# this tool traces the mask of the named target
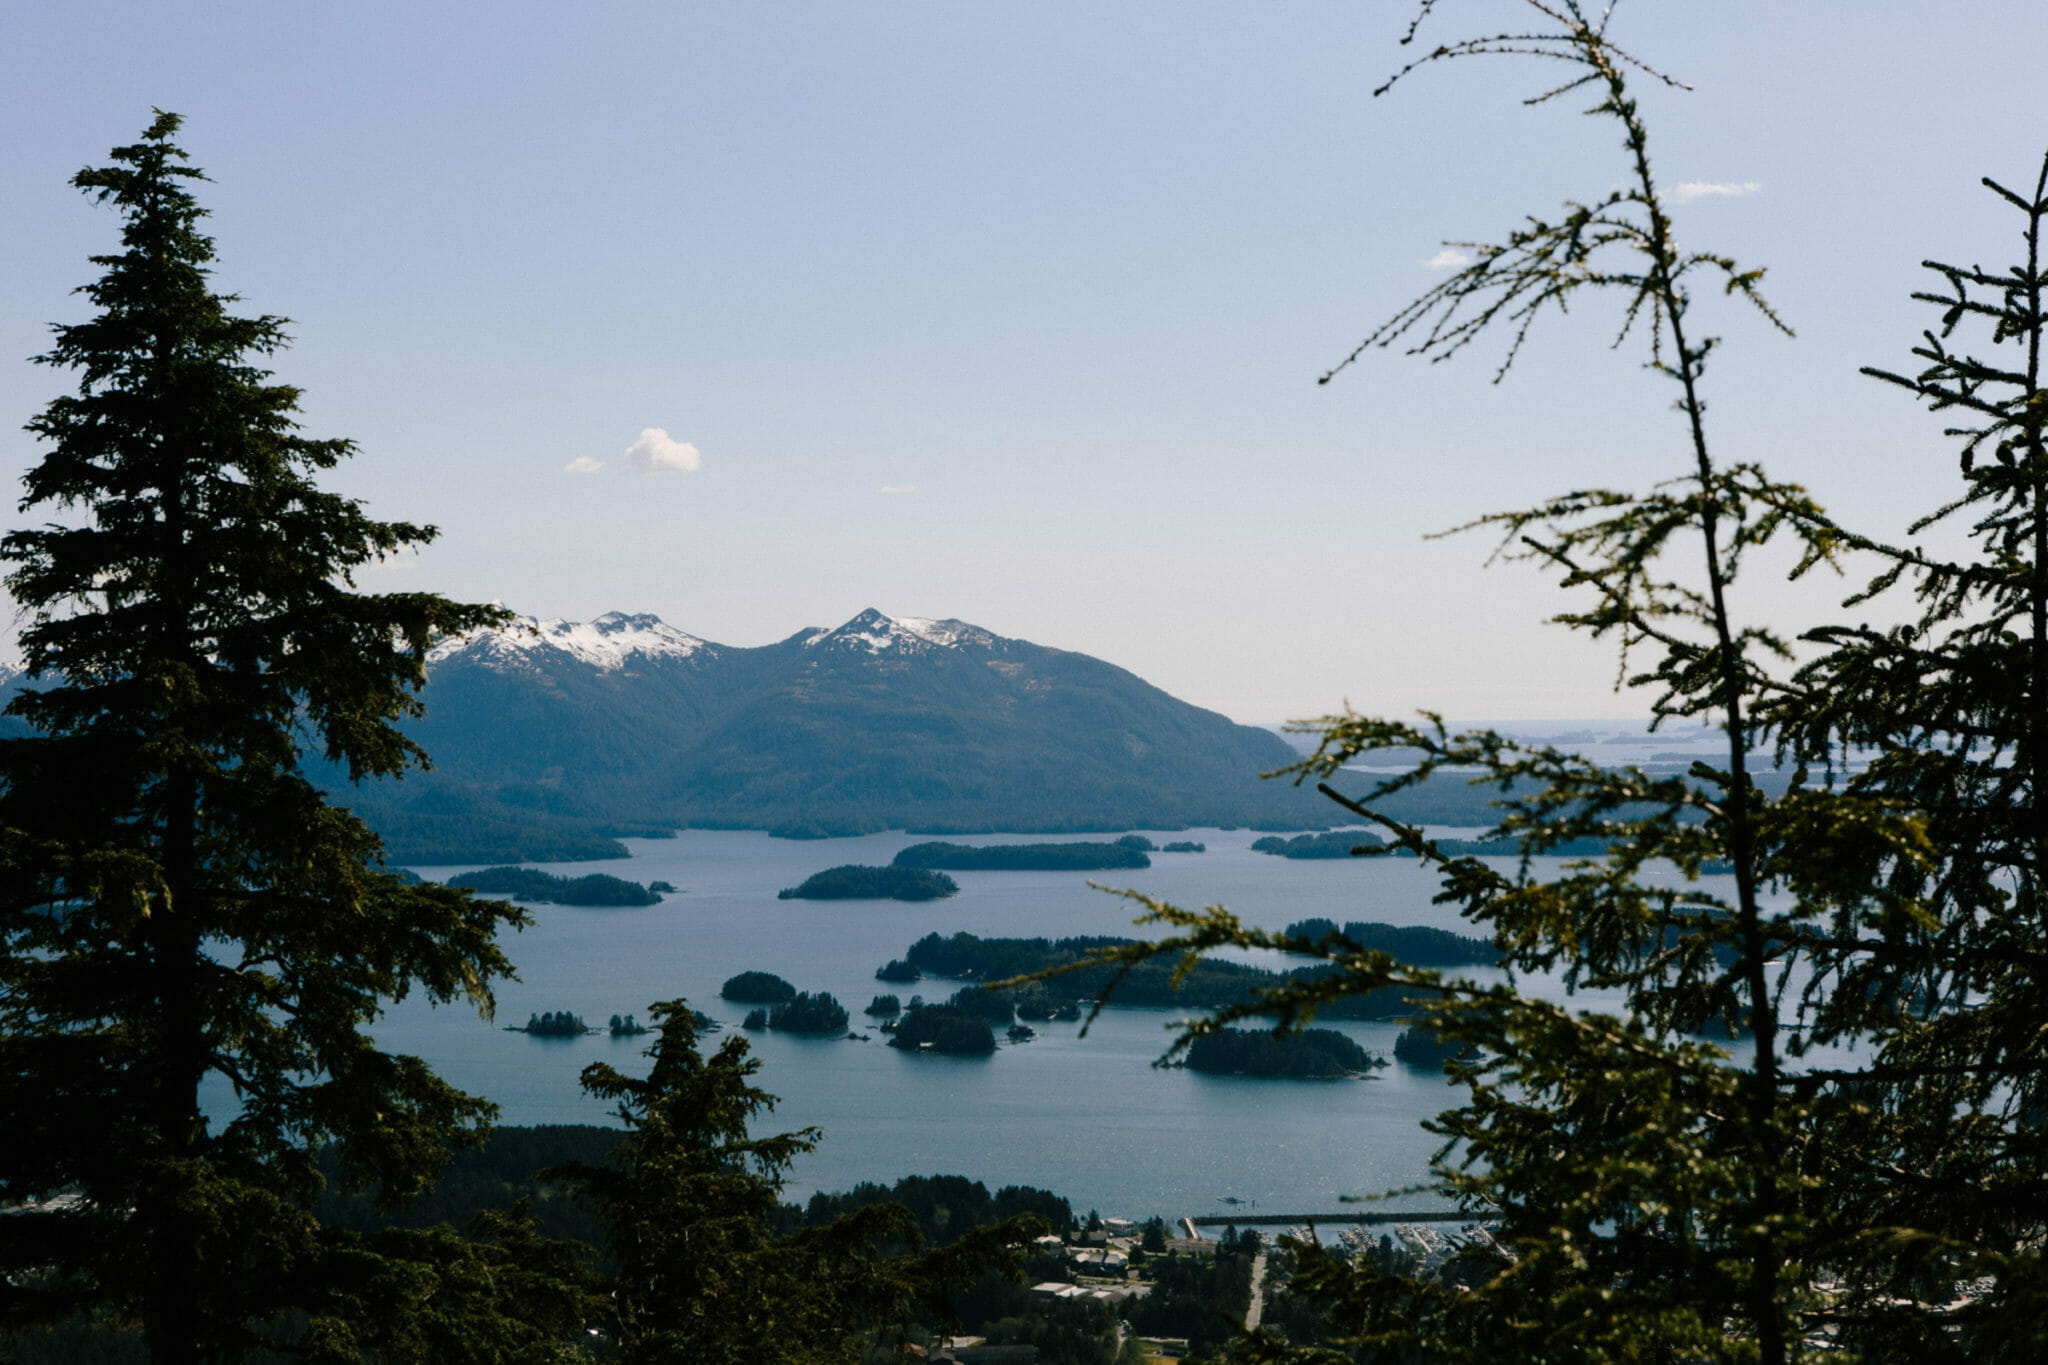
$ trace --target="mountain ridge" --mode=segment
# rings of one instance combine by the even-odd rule
[[[528,829],[529,862],[547,857],[550,830],[586,858],[620,835],[687,826],[824,836],[900,828],[932,833],[1082,832],[1220,824],[1299,829],[1328,826],[1327,802],[1259,776],[1296,757],[1277,736],[1188,704],[1103,659],[1002,636],[957,618],[893,617],[870,607],[836,628],[808,627],[769,645],[736,648],[700,638],[646,613],[608,612],[587,622],[531,618],[432,646],[424,719],[407,726],[437,764],[426,779],[338,789],[408,862],[470,843],[454,861],[507,854],[516,826]]]

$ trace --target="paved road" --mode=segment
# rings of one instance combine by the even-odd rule
[[[1246,1332],[1256,1331],[1261,1323],[1263,1304],[1263,1281],[1267,1260],[1267,1252],[1263,1244],[1256,1254],[1251,1271],[1251,1294],[1244,1324]]]

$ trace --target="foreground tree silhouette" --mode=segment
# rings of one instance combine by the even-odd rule
[[[1444,360],[1494,330],[1508,333],[1504,373],[1542,315],[1606,290],[1622,298],[1621,337],[1647,340],[1651,370],[1675,387],[1683,452],[1646,492],[1589,489],[1475,523],[1502,533],[1501,553],[1549,567],[1584,601],[1558,619],[1621,644],[1627,682],[1650,689],[1658,721],[1701,720],[1722,731],[1726,757],[1665,778],[1502,737],[1344,713],[1313,724],[1323,743],[1298,773],[1441,872],[1441,900],[1488,929],[1512,973],[1556,973],[1568,989],[1611,992],[1622,1004],[1610,1013],[1418,970],[1334,934],[1312,942],[1135,896],[1175,937],[1098,955],[1126,966],[1148,956],[1261,946],[1321,956],[1336,970],[1199,1023],[1190,1037],[1257,1015],[1297,1027],[1333,998],[1391,987],[1410,990],[1434,1031],[1474,1051],[1450,1068],[1466,1102],[1439,1117],[1434,1187],[1497,1225],[1446,1277],[1408,1277],[1301,1248],[1296,1291],[1323,1298],[1351,1348],[1292,1352],[1271,1336],[1241,1344],[1247,1360],[1373,1358],[1785,1362],[1820,1348],[1866,1360],[2038,1360],[2048,1353],[2048,1005],[2048,819],[2038,793],[2048,771],[2048,402],[2040,384],[2046,167],[2031,196],[1986,182],[2025,216],[2025,260],[2003,273],[1931,263],[1944,287],[1921,296],[1943,310],[1915,376],[1873,372],[1962,417],[1964,493],[1915,527],[1963,513],[1982,553],[1956,562],[1849,532],[1795,487],[1713,453],[1702,392],[1714,339],[1701,334],[1693,292],[1703,281],[1762,310],[1760,272],[1677,244],[1630,81],[1673,82],[1622,50],[1577,0],[1528,0],[1529,29],[1441,43],[1394,77],[1443,61],[1502,55],[1548,63],[1558,77],[1530,103],[1582,95],[1621,134],[1629,171],[1620,187],[1523,224],[1500,242],[1460,243],[1475,259],[1373,332],[1339,370],[1379,346]],[[1824,625],[1796,644],[1736,618],[1729,590],[1772,542],[1796,575],[1861,554],[1881,562],[1851,606],[1908,587],[1919,603],[1898,630]],[[1387,795],[1462,768],[1500,791],[1498,835],[1526,854],[1514,869],[1447,854],[1419,830],[1377,812]],[[1386,747],[1420,750],[1414,770],[1359,790],[1352,760]],[[1952,348],[1960,328],[1988,322],[1990,357]],[[1582,838],[1605,842],[1604,857],[1534,861]],[[1757,751],[1775,758],[1774,795],[1751,768]]]
[[[475,1135],[493,1108],[442,1083],[417,1059],[380,1052],[363,1032],[385,1002],[414,990],[491,1009],[493,980],[510,972],[494,938],[521,913],[434,885],[408,886],[378,871],[379,841],[348,812],[327,805],[299,767],[309,747],[357,778],[393,774],[424,758],[394,724],[413,711],[431,638],[500,621],[502,613],[423,594],[356,593],[350,575],[386,554],[433,539],[433,528],[377,520],[314,482],[352,449],[297,433],[297,393],[259,366],[285,343],[282,318],[237,316],[208,282],[212,250],[171,115],[160,114],[141,139],[72,183],[122,214],[122,250],[98,258],[91,320],[59,327],[44,364],[78,373],[78,391],[53,401],[28,427],[45,445],[20,506],[56,519],[0,541],[11,593],[29,615],[21,644],[35,681],[9,708],[37,732],[0,748],[0,1201],[50,1201],[0,1220],[1,1304],[11,1325],[93,1309],[139,1318],[156,1361],[227,1358],[269,1335],[286,1307],[311,1313],[311,1339],[346,1337],[349,1305],[406,1303],[375,1248],[321,1239],[308,1210],[318,1186],[313,1150],[336,1143],[346,1172],[400,1201],[429,1184],[451,1144]],[[396,1329],[389,1320],[364,1326],[365,1345]]]
[[[744,1037],[732,1035],[708,1058],[698,1050],[696,1021],[684,1000],[653,1004],[656,1034],[648,1077],[638,1080],[599,1062],[582,1072],[584,1090],[612,1102],[627,1131],[608,1166],[573,1166],[555,1171],[586,1190],[600,1213],[613,1263],[609,1333],[628,1365],[748,1365],[852,1361],[873,1332],[903,1323],[919,1308],[941,1322],[950,1320],[947,1288],[967,1285],[986,1270],[1015,1274],[1022,1242],[1048,1230],[1043,1220],[1027,1214],[975,1232],[950,1246],[920,1254],[917,1221],[902,1204],[874,1205],[790,1237],[777,1236],[770,1223],[790,1162],[817,1146],[818,1129],[750,1137],[748,1121],[772,1108],[776,1099],[750,1083],[760,1067]]]

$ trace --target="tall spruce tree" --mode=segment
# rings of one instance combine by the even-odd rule
[[[327,804],[300,769],[310,749],[358,778],[394,774],[424,757],[395,724],[415,711],[430,639],[499,621],[502,613],[422,593],[362,594],[351,575],[385,555],[433,539],[433,528],[378,520],[315,481],[352,452],[350,442],[302,437],[295,420],[300,395],[260,366],[286,343],[283,318],[238,316],[208,281],[214,255],[171,114],[159,114],[142,138],[72,183],[122,215],[122,250],[92,259],[104,272],[81,291],[97,310],[88,321],[58,327],[44,363],[79,377],[28,426],[44,445],[20,506],[51,519],[0,541],[11,593],[28,614],[21,640],[33,686],[8,708],[36,732],[0,747],[0,1201],[27,1206],[0,1220],[0,1303],[14,1325],[91,1309],[140,1323],[155,1361],[227,1359],[265,1337],[288,1307],[335,1313],[336,1249],[311,1219],[317,1146],[336,1143],[348,1174],[401,1201],[429,1183],[450,1146],[479,1132],[493,1108],[442,1083],[419,1059],[381,1052],[364,1031],[386,1002],[413,991],[490,1010],[493,981],[511,970],[495,938],[520,912],[438,886],[407,886],[381,871],[378,839],[347,811]],[[358,1247],[347,1275],[368,1283]]]
[[[1239,1344],[1241,1358],[1786,1362],[1817,1353],[1871,1361],[2038,1360],[2048,1353],[2048,997],[2042,880],[2048,830],[2038,793],[2048,774],[2048,403],[2040,378],[2048,167],[2029,195],[1985,182],[2024,216],[2025,260],[2003,272],[1929,262],[1942,285],[1919,296],[1941,310],[1913,375],[1871,371],[1959,417],[1964,491],[1913,529],[1962,516],[1981,552],[1952,560],[1841,527],[1806,494],[1710,446],[1698,284],[1760,307],[1761,272],[1678,244],[1631,82],[1675,83],[1616,46],[1579,0],[1527,0],[1527,28],[1438,43],[1387,83],[1439,62],[1503,55],[1546,62],[1556,78],[1529,103],[1579,97],[1620,133],[1628,171],[1618,187],[1526,222],[1499,242],[1460,243],[1475,259],[1373,332],[1339,370],[1378,347],[1443,360],[1495,331],[1508,335],[1504,373],[1541,317],[1596,292],[1620,295],[1623,336],[1646,341],[1651,370],[1675,388],[1680,447],[1646,492],[1586,490],[1475,523],[1502,534],[1502,553],[1552,569],[1580,601],[1559,620],[1622,645],[1625,681],[1647,690],[1656,719],[1710,724],[1726,754],[1680,778],[1618,768],[1502,736],[1344,713],[1312,724],[1323,743],[1298,773],[1440,872],[1440,899],[1490,931],[1511,977],[1492,986],[1416,969],[1334,934],[1312,942],[1134,896],[1173,937],[1098,955],[1117,964],[1226,946],[1276,948],[1323,957],[1335,970],[1203,1020],[1189,1036],[1260,1015],[1297,1027],[1333,998],[1391,987],[1410,991],[1431,1028],[1471,1050],[1449,1067],[1465,1101],[1436,1119],[1435,1187],[1492,1224],[1446,1275],[1417,1277],[1301,1247],[1295,1290],[1324,1300],[1345,1346],[1292,1351],[1271,1335]],[[1772,544],[1794,574],[1879,557],[1852,609],[1897,590],[1917,598],[1897,629],[1824,624],[1794,642],[1736,616],[1731,589]],[[1379,813],[1385,796],[1464,769],[1499,792],[1497,836],[1520,842],[1518,866],[1447,855],[1423,831]],[[1359,755],[1389,747],[1420,751],[1413,770],[1366,786],[1348,770]],[[1517,989],[1534,973],[1620,1002],[1600,1011]],[[1580,839],[1605,844],[1604,857],[1550,858]],[[1988,323],[1983,353],[1953,338]],[[1438,4],[1423,0],[1409,42]]]
[[[750,1136],[749,1121],[773,1108],[776,1099],[751,1083],[760,1066],[744,1037],[734,1035],[708,1056],[699,1051],[696,1018],[683,1000],[652,1004],[655,1033],[648,1076],[632,1078],[601,1062],[585,1067],[581,1082],[587,1093],[613,1102],[626,1131],[609,1165],[557,1169],[588,1193],[600,1216],[612,1265],[607,1335],[627,1365],[810,1365],[860,1359],[863,1346],[920,1313],[943,1324],[952,1318],[947,1293],[991,1271],[1017,1277],[1022,1243],[1047,1231],[1044,1220],[1028,1213],[973,1231],[949,1246],[921,1251],[917,1221],[902,1203],[873,1204],[793,1235],[778,1235],[770,1223],[790,1162],[816,1147],[819,1130]]]

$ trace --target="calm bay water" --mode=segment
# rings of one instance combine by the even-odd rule
[[[783,841],[752,832],[686,831],[673,840],[630,841],[634,857],[553,871],[603,871],[638,881],[666,880],[683,889],[654,908],[615,909],[533,906],[534,924],[506,944],[523,978],[502,987],[496,1025],[463,1010],[401,1001],[376,1028],[380,1046],[421,1056],[451,1082],[499,1103],[504,1123],[609,1123],[604,1107],[579,1093],[577,1072],[594,1059],[637,1070],[647,1039],[539,1039],[500,1028],[546,1010],[573,1010],[594,1024],[679,995],[732,1030],[746,1011],[717,998],[719,984],[742,969],[773,971],[803,990],[829,990],[849,1008],[867,1043],[762,1032],[747,1035],[764,1065],[757,1081],[780,1098],[772,1129],[823,1128],[821,1147],[796,1165],[787,1197],[934,1172],[1049,1188],[1105,1215],[1224,1213],[1227,1196],[1272,1212],[1337,1211],[1340,1197],[1419,1183],[1436,1141],[1419,1123],[1457,1098],[1441,1076],[1394,1065],[1363,1081],[1311,1082],[1217,1077],[1151,1065],[1170,1042],[1175,1010],[1109,1009],[1083,1038],[1078,1024],[1038,1024],[1039,1039],[976,1059],[909,1055],[891,1048],[858,1012],[877,991],[944,997],[956,983],[891,986],[873,980],[875,969],[929,931],[1015,937],[1132,933],[1133,903],[1088,887],[1086,873],[956,872],[960,895],[933,903],[777,901],[776,892],[829,865],[885,863],[916,838],[898,833],[816,842]],[[1249,851],[1254,832],[1201,830],[1153,836],[1206,841],[1204,855],[1153,855],[1153,868],[1094,876],[1186,905],[1224,904],[1250,922],[1276,927],[1310,915],[1463,928],[1452,910],[1429,903],[1435,884],[1411,859],[1289,861]],[[1334,1022],[1367,1048],[1391,1049],[1396,1025]],[[466,869],[420,866],[437,880]]]

